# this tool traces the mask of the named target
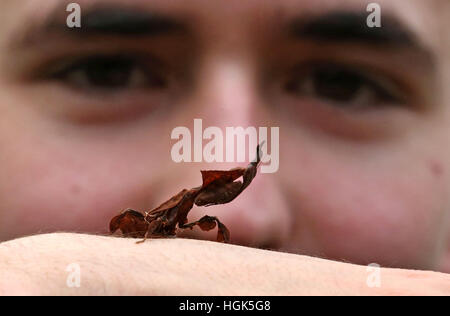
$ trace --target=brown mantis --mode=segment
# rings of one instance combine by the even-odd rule
[[[228,203],[232,201],[248,187],[256,175],[258,167],[261,161],[262,154],[261,149],[264,142],[257,146],[256,155],[256,159],[245,168],[239,167],[227,171],[219,170],[213,170],[201,171],[203,182],[201,186],[190,189],[191,190],[184,189],[174,196],[159,206],[143,214],[131,209],[126,209],[112,219],[110,223],[110,230],[112,234],[119,229],[123,235],[136,238],[143,238],[142,242],[149,238],[162,238],[176,236],[177,227],[181,229],[193,228],[195,226],[199,226],[202,230],[207,231],[214,229],[217,223],[218,228],[217,241],[222,242],[229,242],[230,238],[230,233],[226,226],[216,217],[206,215],[194,222],[188,223],[187,215],[195,205],[200,206],[208,206]],[[242,181],[238,180],[242,176]]]

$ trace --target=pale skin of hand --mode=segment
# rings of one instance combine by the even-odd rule
[[[368,287],[367,282],[370,272],[367,267],[304,256],[212,242],[184,239],[154,239],[138,245],[131,239],[63,233],[56,233],[21,238],[0,244],[0,295],[424,295],[445,295],[450,293],[450,276],[442,273],[382,268],[380,272],[380,287]],[[67,287],[67,279],[70,273],[66,269],[72,262],[80,265],[80,287]]]

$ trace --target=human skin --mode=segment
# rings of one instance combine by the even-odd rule
[[[450,272],[449,185],[450,153],[447,144],[450,125],[449,101],[450,55],[449,39],[445,34],[450,22],[444,15],[450,4],[444,0],[427,1],[415,0],[378,1],[386,13],[397,17],[430,53],[427,58],[415,49],[377,47],[370,44],[292,40],[285,33],[284,25],[293,17],[327,13],[343,7],[365,12],[367,1],[205,1],[102,1],[106,3],[122,3],[170,16],[190,26],[188,32],[176,35],[134,39],[44,36],[25,44],[31,29],[36,30],[48,14],[64,1],[5,0],[0,3],[0,112],[0,241],[39,233],[62,231],[105,234],[112,216],[127,207],[139,210],[151,209],[182,189],[200,185],[200,169],[235,168],[237,163],[174,163],[170,156],[172,129],[178,126],[192,127],[194,118],[203,118],[203,126],[280,126],[280,170],[273,174],[259,174],[241,196],[230,204],[208,208],[195,208],[188,216],[192,221],[206,214],[216,216],[230,228],[232,243],[361,264],[377,263],[382,266]],[[310,64],[316,59],[325,64],[333,61],[377,79],[383,85],[389,82],[398,97],[388,102],[375,97],[374,104],[360,108],[350,101],[341,103],[316,95],[286,91],[285,84],[293,68]],[[105,54],[151,55],[163,61],[156,71],[169,81],[163,88],[135,88],[123,87],[101,91],[72,74],[64,79],[51,77],[51,70],[93,52]],[[194,230],[181,236],[214,239],[214,234]],[[78,1],[84,10],[94,1]]]
[[[132,239],[66,234],[43,234],[14,240],[0,244],[0,295],[185,295],[362,295],[447,295],[450,290],[450,276],[443,273],[383,268],[378,271],[362,266],[310,257],[205,241],[182,239],[160,239],[137,245]],[[75,264],[79,269],[79,284],[76,280]]]

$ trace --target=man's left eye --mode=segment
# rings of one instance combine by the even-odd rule
[[[382,79],[374,79],[364,73],[356,71],[340,65],[316,65],[318,66],[307,67],[307,71],[300,71],[291,76],[285,85],[285,91],[293,95],[305,97],[316,98],[326,101],[337,107],[348,108],[372,107],[384,104],[400,103],[401,101],[396,95],[396,91],[392,84]]]
[[[104,91],[113,90],[116,92],[121,89],[157,89],[164,88],[167,83],[164,77],[158,73],[153,71],[148,67],[142,63],[131,58],[123,57],[91,57],[75,62],[55,75],[56,78],[71,87],[79,89],[95,91],[99,90]]]

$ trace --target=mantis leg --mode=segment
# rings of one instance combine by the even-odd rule
[[[199,226],[203,231],[207,231],[211,230],[215,228],[217,223],[218,228],[217,241],[222,242],[228,243],[230,239],[230,235],[229,231],[223,223],[221,223],[217,217],[205,215],[200,220],[190,223],[179,225],[179,228],[184,229],[188,229],[188,228],[192,229],[195,226]]]

